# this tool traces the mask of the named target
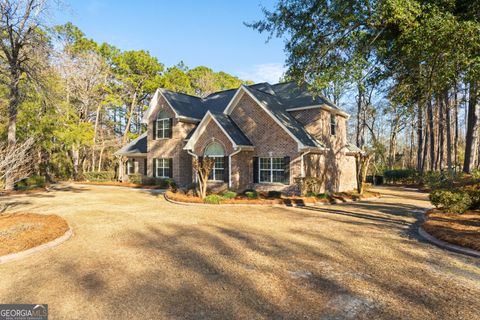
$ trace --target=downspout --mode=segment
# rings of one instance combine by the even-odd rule
[[[188,154],[197,159],[198,157],[197,155],[190,151],[192,150],[188,149],[187,152]],[[197,178],[197,174],[195,171],[194,182],[197,183],[198,177]]]
[[[232,184],[232,173],[231,169],[232,165],[231,166],[232,160],[232,156],[236,155],[237,154],[243,150],[240,148],[239,148],[231,154],[229,156],[229,188],[231,188]]]

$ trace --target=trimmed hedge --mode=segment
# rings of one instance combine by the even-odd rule
[[[268,195],[267,193],[268,198],[281,198],[282,193],[279,191],[268,191]]]
[[[416,170],[410,169],[395,169],[393,170],[388,170],[384,171],[384,178],[386,182],[391,183],[415,183],[419,176],[419,174]]]
[[[252,199],[257,199],[259,195],[257,191],[253,189],[248,189],[243,192],[243,193],[247,198]]]
[[[102,182],[109,181],[113,181],[115,177],[115,172],[111,171],[101,171],[97,172],[84,172],[83,175],[84,179],[90,181],[97,181]]]

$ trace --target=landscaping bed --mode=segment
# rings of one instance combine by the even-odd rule
[[[438,239],[451,243],[476,250],[480,250],[480,211],[475,211],[471,210],[462,214],[448,213],[438,209],[433,209],[426,213],[426,220],[423,225],[423,229],[431,235]]]
[[[65,234],[69,228],[68,223],[62,218],[56,215],[46,215],[25,213],[13,214],[0,215],[0,256],[18,252],[26,250],[51,241]]]
[[[160,185],[147,185],[135,183],[128,182],[110,181],[78,181],[74,183],[82,184],[93,185],[114,186],[127,187],[133,188],[152,189],[164,189],[164,187]]]
[[[170,190],[165,193],[165,195],[168,199],[176,202],[218,204],[243,204],[278,205],[302,205],[327,204],[337,202],[357,201],[357,200],[380,197],[379,193],[367,191],[361,196],[354,192],[345,192],[329,194],[323,194],[304,196],[292,196],[281,194],[277,192],[265,192],[247,191],[241,194],[236,194],[235,192],[229,191],[222,194],[210,194],[204,200],[199,197],[179,191],[175,192]]]

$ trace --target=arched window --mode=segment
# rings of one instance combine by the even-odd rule
[[[204,155],[206,157],[214,158],[215,162],[214,161],[214,166],[209,175],[209,180],[216,181],[224,181],[225,163],[224,159],[225,155],[223,146],[217,142],[212,142],[207,146],[205,150]]]

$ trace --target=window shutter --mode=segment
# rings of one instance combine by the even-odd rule
[[[284,168],[284,184],[290,184],[290,157],[286,156],[288,157],[284,157],[284,164],[283,162]]]
[[[153,162],[153,175],[151,176],[156,177],[157,172],[155,171],[157,171],[156,168],[156,160],[154,157]]]
[[[129,161],[128,159],[125,163],[124,168],[124,173],[127,174],[128,174],[128,171]]]
[[[224,159],[224,182],[229,183],[230,172],[229,171],[229,156],[225,156]]]
[[[169,160],[169,178],[173,178],[173,158],[172,158],[167,159]]]
[[[169,126],[168,137],[171,138],[172,138],[173,124],[173,118],[169,118]]]
[[[157,130],[157,123],[156,119],[154,119],[152,125],[153,123],[153,127],[152,138],[154,140],[156,140],[157,136],[156,138]]]
[[[259,161],[258,157],[253,157],[253,181],[254,183],[258,183],[259,181]]]
[[[144,174],[146,177],[147,173],[147,160],[145,157],[144,162]]]
[[[135,168],[135,160],[133,157],[132,162],[132,173],[136,173]]]

